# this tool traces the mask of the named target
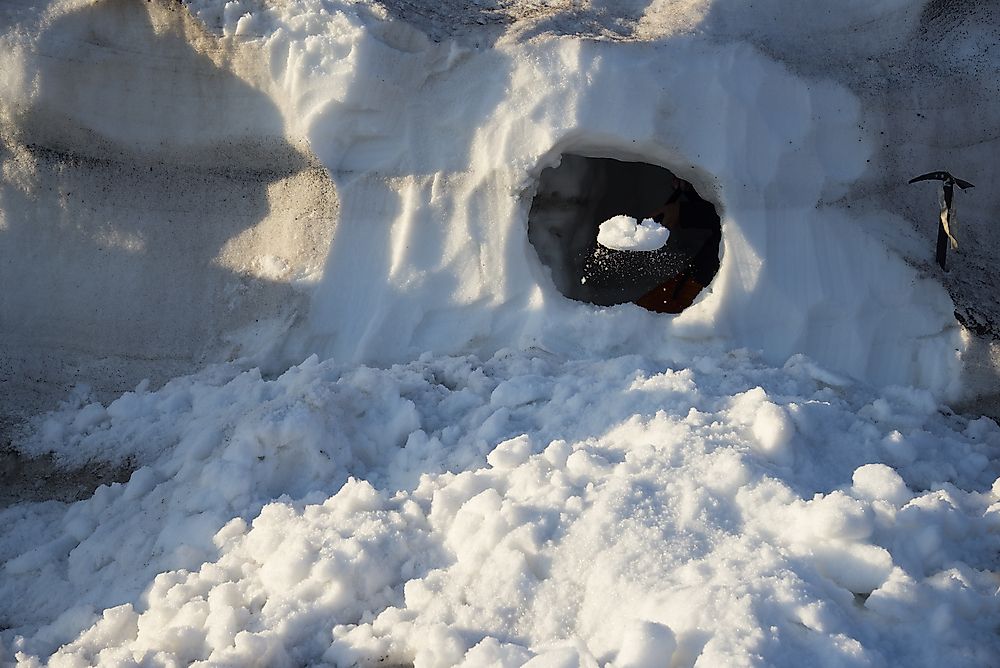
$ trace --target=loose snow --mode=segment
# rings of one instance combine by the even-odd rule
[[[941,26],[935,1],[817,3],[633,2],[262,0],[124,1],[14,0],[0,10],[0,275],[4,411],[26,420],[11,436],[19,457],[43,457],[70,471],[101,465],[132,474],[76,501],[18,502],[0,510],[0,665],[440,666],[995,665],[1000,654],[1000,427],[990,418],[956,414],[946,404],[996,390],[996,350],[961,327],[925,241],[887,183],[938,157],[939,141],[890,102],[902,94],[855,62],[904,58],[927,25]],[[552,202],[601,192],[586,158],[607,158],[669,169],[715,205],[723,224],[721,270],[695,304],[677,317],[653,314],[629,304],[604,309],[563,297],[561,267],[545,263],[572,219],[552,211],[542,246],[529,241],[528,216],[544,170]],[[601,227],[600,244],[663,244],[666,229],[624,216]],[[947,66],[985,86],[969,63],[985,54],[986,30]],[[969,150],[968,167],[992,177],[995,139]],[[914,130],[899,151],[879,134]],[[934,100],[927,75],[912,89]],[[962,209],[966,220],[986,211],[982,202]]]
[[[891,387],[876,393],[852,384],[834,386],[810,363],[796,357],[782,368],[766,367],[744,352],[700,351],[670,360],[635,356],[571,360],[540,351],[502,351],[489,359],[430,356],[391,368],[342,367],[312,358],[272,380],[224,367],[123,396],[108,406],[69,407],[48,417],[29,446],[76,461],[133,456],[138,468],[127,483],[101,487],[92,498],[72,504],[25,504],[2,511],[6,640],[19,657],[48,657],[53,665],[153,663],[162,664],[389,665],[597,665],[693,665],[765,663],[988,665],[998,651],[995,561],[1000,544],[1000,429],[992,420],[943,415],[925,391]]]

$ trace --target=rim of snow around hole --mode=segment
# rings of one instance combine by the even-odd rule
[[[604,306],[634,302],[655,286],[642,284],[624,275],[621,284],[597,286],[584,280],[584,263],[594,250],[600,225],[615,216],[624,215],[641,220],[664,205],[674,189],[675,172],[661,165],[634,159],[628,160],[604,156],[564,152],[556,165],[546,167],[539,173],[527,220],[528,240],[560,293],[573,300]],[[696,194],[711,203],[718,215],[719,207],[701,193]],[[722,246],[719,242],[717,254],[721,259]],[[713,281],[718,271],[717,267],[712,274]]]

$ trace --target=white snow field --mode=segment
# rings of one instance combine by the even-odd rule
[[[999,392],[996,192],[1000,74],[1000,8],[994,3],[882,0],[832,2],[405,0],[8,0],[0,6],[0,373],[4,445],[22,459],[45,455],[67,471],[101,464],[132,470],[129,481],[104,485],[77,501],[14,502],[0,511],[0,664],[68,666],[994,666],[1000,663],[1000,428],[992,418],[950,409]],[[626,305],[600,307],[565,297],[583,214],[599,210],[611,190],[639,189],[643,207],[664,201],[655,166],[690,181],[722,216],[722,269],[690,309],[673,317]],[[978,186],[957,196],[963,219],[948,275],[934,266],[935,185],[905,185],[912,175],[945,168]],[[647,234],[631,218],[622,243]]]

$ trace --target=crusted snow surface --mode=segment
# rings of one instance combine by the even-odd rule
[[[52,665],[414,665],[418,666],[555,665],[992,665],[1000,652],[997,556],[1000,549],[1000,428],[990,420],[948,415],[926,391],[895,387],[873,391],[846,381],[797,356],[780,369],[763,365],[749,353],[697,349],[662,357],[567,358],[542,351],[501,351],[491,358],[432,356],[391,368],[345,367],[312,358],[271,380],[225,366],[173,381],[156,393],[140,388],[107,405],[67,406],[40,425],[37,445],[67,459],[132,456],[139,467],[128,482],[102,486],[92,498],[72,504],[22,504],[2,511],[0,617],[5,657],[32,666],[35,657]]]

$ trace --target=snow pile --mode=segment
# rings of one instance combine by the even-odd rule
[[[364,97],[336,100],[324,114],[308,116],[308,139],[337,182],[343,210],[323,280],[315,293],[307,331],[293,349],[343,360],[390,362],[408,360],[425,351],[448,353],[531,345],[556,346],[569,329],[589,330],[603,315],[586,306],[567,303],[526,240],[525,223],[538,174],[566,153],[663,164],[716,204],[723,217],[723,262],[710,294],[678,318],[664,319],[656,336],[623,341],[629,347],[649,350],[662,337],[716,338],[761,350],[775,364],[800,351],[838,371],[874,382],[913,384],[944,394],[957,391],[962,343],[946,292],[867,233],[878,214],[819,204],[844,196],[851,181],[862,174],[872,147],[858,128],[862,110],[849,91],[827,82],[806,81],[749,48],[681,38],[643,45],[590,43],[566,38],[500,46],[455,57],[455,46],[433,45],[403,53],[359,30],[353,69],[332,71],[324,90],[343,91],[363,77]],[[365,113],[365,139],[348,145],[357,114],[374,103],[379,113]],[[401,119],[399,106],[380,102],[389,96],[421,99]],[[468,81],[476,81],[477,95],[466,95]]]
[[[606,221],[600,225],[597,239],[598,243],[605,247],[617,250],[628,251],[652,251],[661,248],[666,242],[669,236],[669,229],[650,219],[640,220],[620,214]]]
[[[1000,430],[994,422],[944,414],[926,391],[891,387],[875,394],[795,357],[783,368],[764,367],[745,353],[697,352],[671,361],[634,356],[571,360],[547,353],[502,351],[483,363],[472,357],[432,357],[382,370],[309,360],[272,380],[226,367],[172,382],[156,393],[139,389],[106,406],[69,407],[47,419],[35,445],[71,460],[99,454],[134,458],[138,467],[128,484],[114,484],[77,503],[21,505],[2,510],[1,640],[27,666],[32,655],[56,665],[180,664],[353,665],[596,665],[614,661],[618,666],[766,663],[853,665],[989,665],[999,650],[996,557],[1000,544]]]

